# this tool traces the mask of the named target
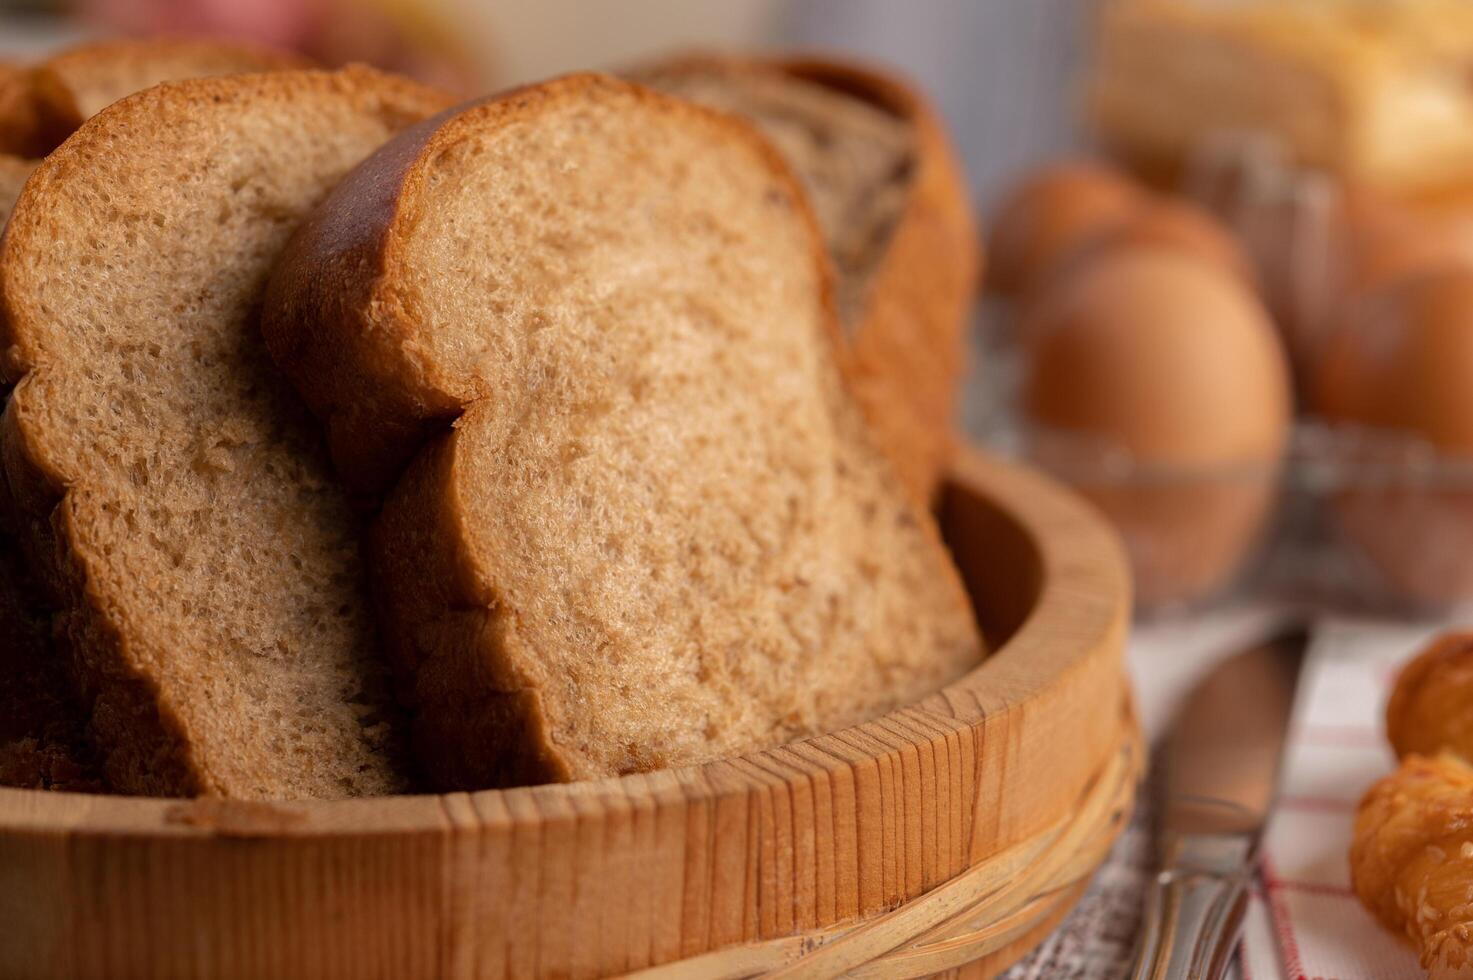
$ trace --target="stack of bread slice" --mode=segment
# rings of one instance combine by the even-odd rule
[[[123,99],[82,124],[27,180],[0,245],[0,346],[11,391],[0,436],[12,529],[50,607],[59,673],[80,711],[82,737],[110,788],[130,793],[317,798],[591,778],[707,761],[846,725],[923,697],[976,665],[983,649],[962,588],[927,510],[907,490],[863,418],[835,306],[832,261],[807,196],[777,151],[746,123],[607,76],[576,75],[440,113],[447,99],[406,81],[356,67],[339,72],[293,70],[167,83]]]
[[[356,558],[361,521],[335,483],[315,432],[267,359],[256,321],[262,287],[277,253],[298,222],[342,175],[401,128],[445,106],[444,97],[401,79],[356,69],[337,73],[286,71],[164,84],[120,101],[92,118],[36,168],[10,218],[0,250],[0,326],[11,393],[4,418],[3,451],[20,540],[56,608],[56,626],[107,781],[123,792],[268,797],[338,796],[402,790],[411,786]]]
[[[804,195],[777,154],[747,125],[603,76],[573,76],[462,110],[404,133],[342,182],[289,246],[269,290],[263,329],[276,359],[326,425],[339,470],[366,493],[395,486],[373,530],[369,555],[381,614],[413,708],[422,762],[438,783],[458,786],[586,777],[699,762],[841,727],[918,698],[964,673],[981,652],[963,594],[928,515],[911,500],[870,437],[841,377],[828,260]]]
[[[32,65],[0,65],[0,228],[4,225],[26,180],[42,158],[79,127],[85,119],[117,99],[169,79],[302,67],[302,60],[295,55],[241,42],[182,38],[98,41],[66,49]],[[0,662],[4,675],[0,680],[0,784],[93,789],[99,785],[95,756],[82,735],[82,720],[61,666],[61,656],[52,649],[51,627],[33,571],[22,558],[9,521],[12,509],[0,504],[0,638]]]

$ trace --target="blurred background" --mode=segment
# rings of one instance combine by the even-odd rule
[[[49,53],[92,38],[168,34],[228,36],[293,49],[329,66],[356,60],[416,76],[469,97],[579,68],[620,69],[685,51],[816,51],[886,66],[909,78],[948,129],[971,194],[958,228],[975,216],[986,272],[959,247],[910,269],[910,294],[959,293],[940,341],[909,332],[901,359],[935,355],[947,366],[905,396],[942,405],[925,431],[945,451],[952,416],[965,439],[1026,458],[1079,489],[1114,521],[1131,553],[1140,608],[1156,613],[1245,600],[1418,614],[1473,605],[1473,27],[1473,0],[775,0],[579,2],[575,0],[0,0],[0,61],[36,64]],[[851,203],[876,232],[873,254],[885,254],[895,218],[878,195],[861,193]],[[9,159],[14,194],[45,146]],[[822,152],[841,157],[832,125],[815,137]],[[951,263],[951,287],[916,283]],[[966,371],[949,348],[962,335],[972,350]],[[918,321],[933,302],[911,302]]]
[[[477,94],[575,69],[617,67],[678,48],[817,48],[847,50],[897,66],[931,92],[950,123],[980,201],[988,201],[1024,163],[1069,147],[1074,128],[1066,107],[1093,0],[915,0],[901,4],[874,0],[724,0],[718,3],[661,0],[101,0],[0,0],[0,59],[24,60],[76,41],[121,34],[202,33],[241,37],[299,49],[330,65],[358,59]]]

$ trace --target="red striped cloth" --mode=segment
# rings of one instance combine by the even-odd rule
[[[1425,976],[1410,948],[1379,926],[1352,893],[1347,857],[1356,805],[1368,786],[1393,769],[1396,761],[1381,732],[1384,704],[1397,669],[1433,632],[1432,627],[1393,625],[1370,621],[1330,620],[1317,628],[1297,703],[1278,805],[1265,834],[1259,890],[1244,934],[1243,980],[1422,980]]]
[[[1380,728],[1384,702],[1397,667],[1434,632],[1433,626],[1397,626],[1373,621],[1329,620],[1319,625],[1307,660],[1286,754],[1281,800],[1264,833],[1262,872],[1251,899],[1238,968],[1240,980],[1424,980],[1414,954],[1366,913],[1350,890],[1347,856],[1355,807],[1363,791],[1395,765]],[[1118,980],[1128,964],[1139,923],[1142,897],[1153,872],[1149,814],[1140,812],[1076,911],[1037,951],[1005,975],[1003,980]],[[1137,630],[1130,656],[1144,721],[1151,736],[1161,736],[1180,697],[1223,655],[1263,629],[1262,618],[1238,616],[1211,620],[1193,619]]]

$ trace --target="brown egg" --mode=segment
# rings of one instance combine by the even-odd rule
[[[1473,269],[1453,266],[1414,275],[1366,293],[1354,301],[1343,323],[1331,336],[1318,364],[1313,387],[1314,406],[1327,420],[1356,431],[1363,449],[1348,454],[1342,488],[1334,498],[1337,520],[1400,597],[1422,604],[1438,605],[1473,600],[1473,489],[1468,470],[1473,466]],[[1443,462],[1408,467],[1418,441],[1441,453]]]
[[[1142,203],[1145,194],[1127,178],[1100,166],[1076,163],[1051,166],[1032,174],[1007,196],[997,214],[987,252],[990,257],[988,288],[1004,296],[1017,297],[1026,294],[1058,259],[1092,233],[1119,220]]]
[[[1313,389],[1316,407],[1327,419],[1380,429],[1406,429],[1445,451],[1473,455],[1473,268],[1452,267],[1434,270],[1395,281],[1357,298],[1341,326],[1331,334],[1318,364]]]
[[[1147,605],[1198,598],[1219,589],[1244,562],[1269,510],[1290,425],[1289,378],[1279,340],[1260,302],[1238,277],[1198,257],[1155,248],[1115,249],[1085,266],[1027,311],[1024,333],[1029,345],[1022,396],[1026,416],[1039,431],[1031,442],[1036,460],[1066,479],[1104,510],[1121,530],[1132,559],[1139,599]]]
[[[1056,262],[1055,266],[1046,276],[1046,284],[1055,284],[1103,254],[1120,248],[1149,247],[1189,254],[1226,270],[1251,288],[1257,288],[1257,276],[1245,251],[1236,238],[1215,218],[1205,210],[1186,201],[1162,197],[1157,198],[1088,234]]]
[[[1339,288],[1342,296],[1351,297],[1417,274],[1455,265],[1473,265],[1473,237],[1466,228],[1422,214],[1388,208],[1373,211],[1347,209],[1343,216],[1345,230],[1339,276]]]
[[[1100,257],[1027,311],[1030,360],[1026,387],[1026,407],[1033,417],[1051,426],[1105,437],[1140,460],[1176,466],[1208,466],[1276,458],[1285,442],[1290,409],[1287,376],[1279,343],[1261,303],[1236,277],[1193,256],[1151,248],[1129,248]]]
[[[1459,249],[1440,223],[1373,189],[1355,185],[1318,185],[1326,194],[1315,194],[1315,179],[1306,177],[1286,198],[1284,207],[1251,217],[1265,289],[1289,347],[1301,390],[1309,386],[1329,335],[1345,315],[1347,304],[1363,293],[1398,278],[1451,262]]]

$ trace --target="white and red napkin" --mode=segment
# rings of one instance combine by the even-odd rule
[[[1240,980],[1425,980],[1414,953],[1367,914],[1351,892],[1347,856],[1355,807],[1367,787],[1395,766],[1381,729],[1384,704],[1396,671],[1439,627],[1394,625],[1372,620],[1326,619],[1317,624],[1301,682],[1287,749],[1280,805],[1271,818],[1264,838],[1264,868],[1250,905],[1237,975]],[[1140,798],[1142,808],[1075,913],[1037,951],[1004,976],[1003,980],[1118,980],[1127,966],[1139,926],[1141,901],[1154,872],[1148,789]],[[1244,608],[1138,627],[1128,652],[1142,724],[1153,743],[1165,734],[1181,698],[1223,657],[1263,634],[1284,615],[1281,610]]]
[[[1367,788],[1396,765],[1383,734],[1384,704],[1398,667],[1436,631],[1434,627],[1334,618],[1317,625],[1301,681],[1282,778],[1281,797],[1264,836],[1261,883],[1246,923],[1241,966],[1243,980],[1425,980],[1413,951],[1374,921],[1351,892],[1347,855],[1356,805]]]

